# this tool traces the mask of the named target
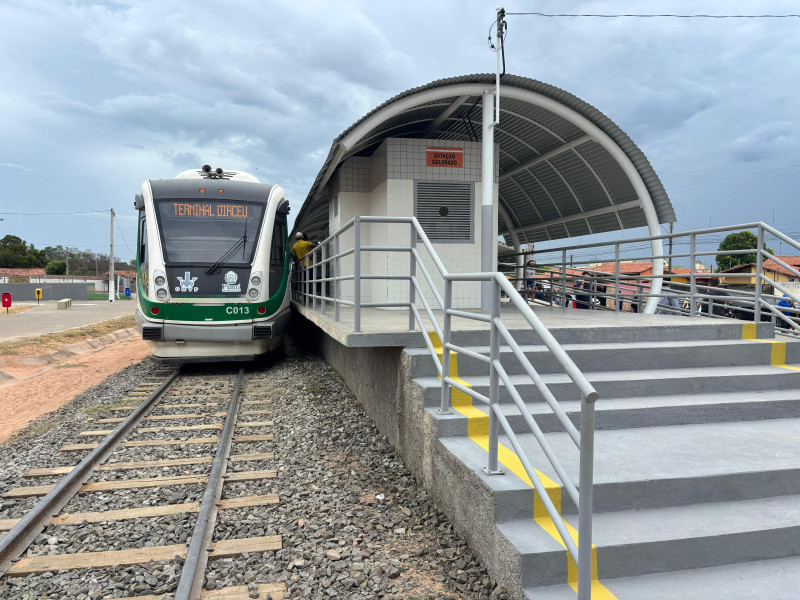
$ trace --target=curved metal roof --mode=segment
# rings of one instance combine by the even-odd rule
[[[600,111],[566,91],[532,79],[507,74],[501,79],[500,122],[495,128],[494,138],[499,147],[499,233],[510,244],[515,236],[521,244],[638,227],[648,224],[647,212],[660,223],[675,222],[675,213],[661,182],[644,154],[618,126]],[[480,141],[482,92],[494,88],[495,74],[474,74],[438,80],[398,94],[373,110],[337,137],[297,217],[295,227],[318,239],[326,233],[328,216],[325,186],[341,163],[350,156],[370,156],[384,139],[392,137],[469,141]]]

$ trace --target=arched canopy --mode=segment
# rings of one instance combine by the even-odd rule
[[[509,243],[524,244],[631,228],[648,225],[652,235],[658,235],[658,224],[676,221],[674,211],[661,182],[643,153],[619,127],[597,109],[565,91],[529,78],[506,75],[501,80],[499,125],[495,128],[494,139],[499,146],[499,233]],[[393,137],[469,141],[481,141],[482,93],[494,90],[495,74],[475,74],[439,80],[401,93],[370,112],[336,138],[297,218],[295,227],[318,239],[326,234],[328,214],[325,187],[342,162],[352,156],[370,156],[385,139]]]

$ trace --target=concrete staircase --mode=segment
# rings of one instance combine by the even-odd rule
[[[770,322],[757,325],[728,320],[699,320],[695,326],[660,326],[651,319],[649,325],[603,329],[565,328],[551,331],[601,394],[596,406],[594,537],[597,555],[593,598],[647,599],[800,598],[800,366],[800,342],[774,338]],[[438,431],[438,442],[452,458],[449,478],[477,481],[479,490],[461,501],[476,505],[471,509],[458,509],[476,522],[475,530],[466,532],[488,566],[521,597],[539,600],[574,598],[573,573],[563,545],[549,532],[554,530],[512,452],[500,452],[505,475],[487,476],[480,469],[487,464],[484,437],[487,409],[460,392],[454,395],[455,415],[439,416],[440,382],[426,349],[406,349],[413,380],[423,391],[428,419]],[[578,482],[578,452],[509,350],[503,350],[502,361],[573,481]],[[514,336],[572,420],[579,426],[579,394],[531,331],[518,331]],[[565,493],[562,500],[557,476],[503,388],[501,405],[533,464],[542,474],[549,493],[567,523],[577,528],[577,511]],[[460,355],[457,375],[477,390],[488,395],[487,365]],[[454,343],[488,354],[486,332],[456,333]],[[511,448],[503,435],[500,443]]]

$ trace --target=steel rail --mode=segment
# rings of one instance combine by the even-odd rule
[[[0,540],[0,577],[4,574],[52,519],[72,498],[89,478],[96,467],[103,463],[119,444],[153,407],[179,375],[181,369],[177,369],[136,409],[121,423],[64,478]]]
[[[199,598],[202,587],[220,499],[229,455],[239,407],[239,395],[244,373],[243,367],[239,372],[233,395],[228,410],[224,427],[219,440],[206,487],[177,588],[175,592],[175,600],[189,600]]]

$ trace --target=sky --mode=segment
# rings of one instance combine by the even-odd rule
[[[251,172],[262,181],[282,185],[296,215],[336,136],[373,108],[398,93],[443,77],[495,70],[495,57],[486,42],[499,0],[378,1],[236,0],[221,3],[202,0],[87,1],[83,0],[0,0],[0,73],[0,220],[0,236],[14,234],[41,248],[52,244],[108,252],[110,209],[116,210],[115,254],[126,261],[134,257],[136,233],[133,198],[147,179],[169,178],[203,164]],[[676,231],[763,221],[799,240],[800,136],[800,19],[551,18],[512,14],[507,17],[506,62],[508,73],[536,79],[567,90],[607,114],[639,145],[661,178],[677,213]],[[797,1],[567,0],[517,1],[502,3],[507,12],[579,13],[798,14]]]

